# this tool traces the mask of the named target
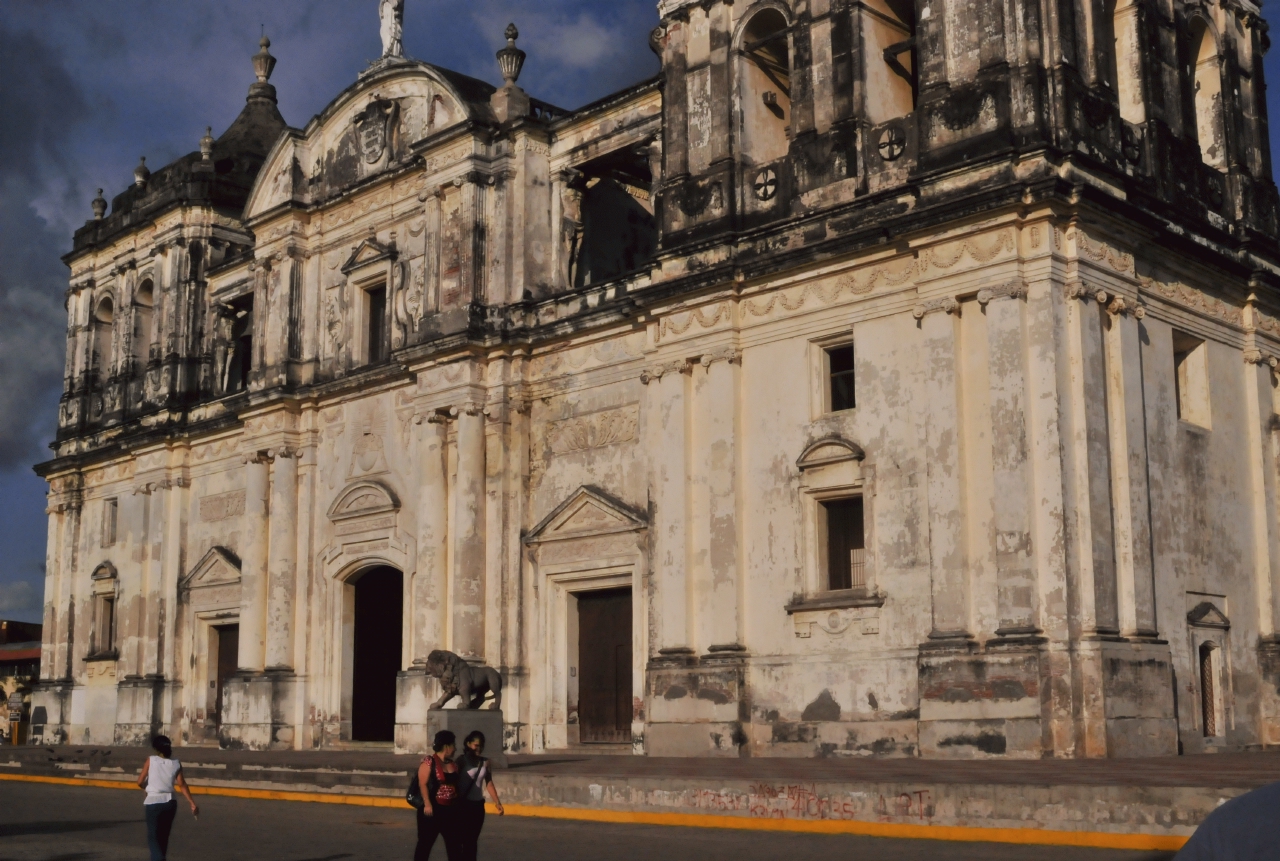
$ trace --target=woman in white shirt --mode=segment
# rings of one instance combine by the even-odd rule
[[[160,755],[149,757],[138,779],[138,786],[146,790],[147,794],[144,804],[151,857],[151,861],[166,861],[168,843],[177,808],[177,802],[174,796],[175,789],[183,795],[190,806],[193,816],[198,816],[198,807],[182,774],[181,763],[172,757],[172,745],[170,739],[163,735],[152,738],[152,747]]]

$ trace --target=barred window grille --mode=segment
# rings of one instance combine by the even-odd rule
[[[864,508],[862,497],[852,497],[822,503],[826,534],[826,590],[843,590],[867,587],[865,557]]]
[[[1217,715],[1217,689],[1214,669],[1213,648],[1210,644],[1202,644],[1200,648],[1200,675],[1202,700],[1203,730],[1205,737],[1214,737],[1218,736]]]
[[[850,550],[850,556],[851,588],[860,589],[866,587],[865,554],[865,548],[856,548]]]

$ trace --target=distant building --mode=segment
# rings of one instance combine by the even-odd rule
[[[158,729],[186,743],[311,749],[378,740],[421,751],[435,685],[423,665],[437,647],[503,670],[506,749],[712,756],[1100,757],[1280,745],[1280,208],[1272,175],[1263,81],[1267,28],[1251,0],[1206,4],[663,0],[651,41],[662,75],[568,112],[532,98],[517,84],[523,55],[510,31],[500,87],[389,52],[300,129],[279,116],[265,40],[245,109],[223,136],[135,181],[75,234],[69,265],[67,361],[54,458],[37,469],[50,482],[45,631],[32,740],[140,744]]]
[[[4,707],[11,695],[17,690],[28,691],[38,681],[41,651],[42,625],[6,620],[0,620],[0,736],[7,737],[9,732],[8,713]]]

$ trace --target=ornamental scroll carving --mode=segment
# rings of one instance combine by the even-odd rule
[[[215,522],[243,515],[245,508],[245,491],[240,490],[205,497],[201,498],[199,504],[200,519],[205,522]]]
[[[547,435],[552,455],[564,455],[634,440],[637,434],[639,411],[638,404],[550,423]]]

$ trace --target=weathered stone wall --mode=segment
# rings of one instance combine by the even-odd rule
[[[1278,738],[1275,358],[1280,355],[1274,191],[1252,108],[1224,101],[1230,167],[1208,165],[1185,119],[1195,100],[1157,93],[1175,46],[1155,11],[1122,12],[1142,55],[1116,93],[1104,29],[1020,6],[975,14],[966,4],[664,3],[652,41],[663,76],[571,113],[411,60],[375,65],[304,128],[281,133],[239,218],[199,205],[76,246],[69,303],[68,387],[51,481],[43,683],[33,702],[33,739],[138,744],[157,728],[189,741],[252,747],[325,747],[353,740],[357,583],[379,565],[401,572],[404,592],[393,737],[400,750],[424,749],[426,706],[439,695],[424,658],[438,647],[502,670],[507,748],[561,750],[581,742],[578,595],[618,587],[632,590],[630,750],[660,755],[1024,757],[1140,755],[1270,745]],[[862,498],[866,564],[852,589],[829,588],[822,503]],[[853,344],[856,407],[832,411],[825,350]],[[1256,51],[1258,21],[1243,10],[1222,73],[1227,82]],[[239,625],[237,665],[216,712],[218,628]],[[626,204],[599,214],[606,192]]]

